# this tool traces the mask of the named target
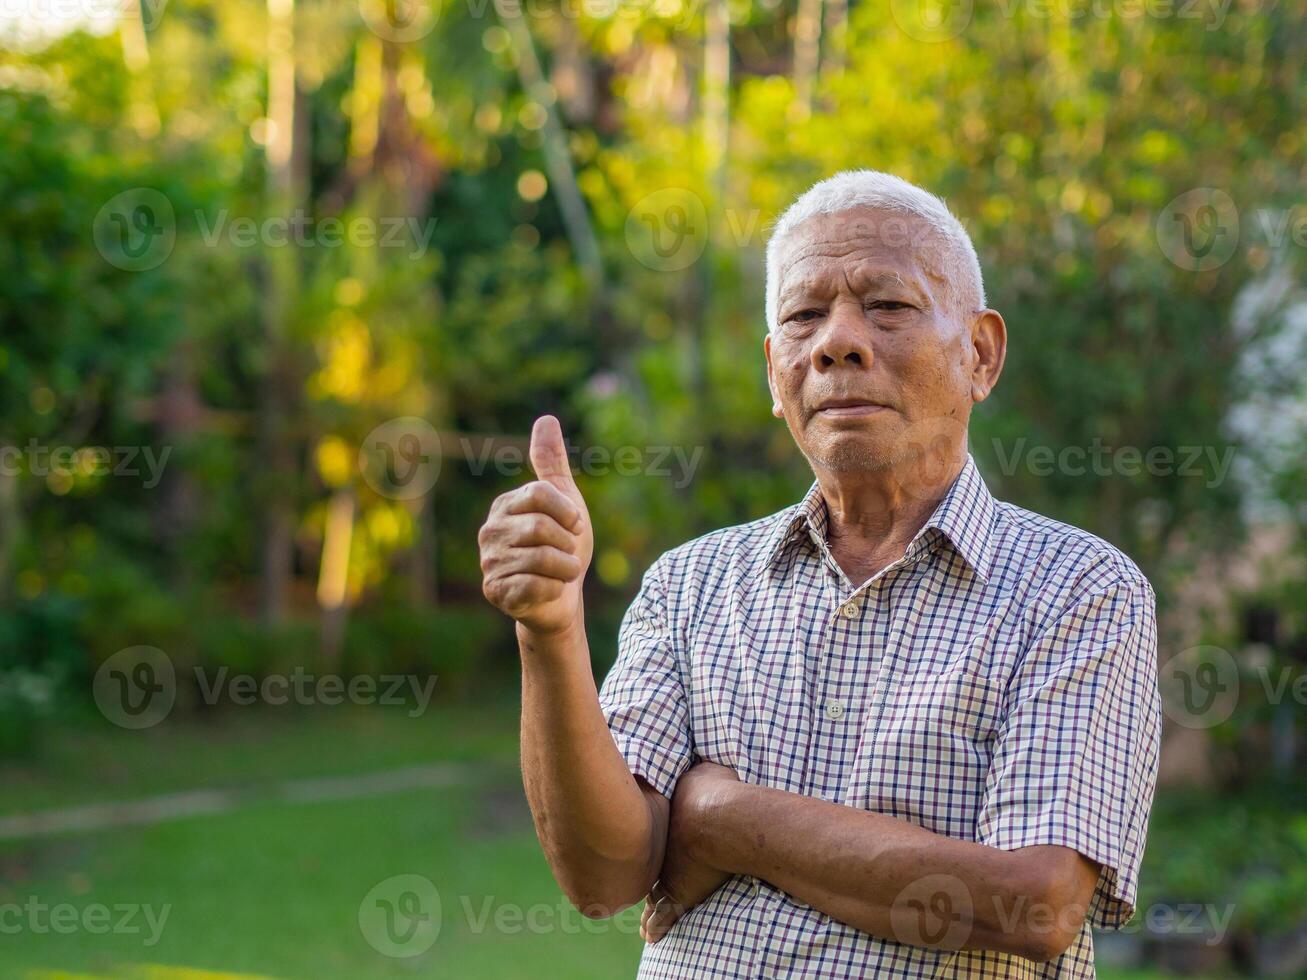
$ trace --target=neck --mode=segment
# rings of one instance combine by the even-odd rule
[[[909,543],[925,524],[963,468],[966,454],[960,450],[945,457],[919,458],[899,467],[873,471],[841,472],[817,469],[816,476],[828,513],[828,543],[835,561],[855,585],[861,584],[903,555]]]

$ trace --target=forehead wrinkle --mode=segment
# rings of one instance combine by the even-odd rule
[[[788,249],[785,255],[785,268],[814,257],[841,258],[865,245],[855,239],[829,237],[821,239],[805,241]]]
[[[872,208],[869,213],[884,216],[884,221],[873,222],[866,215],[866,208],[847,212],[819,215],[796,227],[787,235],[781,268],[782,273],[789,266],[812,257],[842,258],[860,249],[873,250],[883,248],[895,256],[907,254],[913,258],[925,251],[939,252],[948,242],[924,219],[914,215]],[[892,244],[887,240],[890,235],[907,237],[902,243]],[[891,222],[902,223],[892,227]],[[916,226],[914,230],[903,225]]]
[[[794,276],[787,282],[785,276],[797,268],[798,264],[788,267],[783,277],[778,295],[778,309],[797,296],[819,295],[824,297],[838,291],[837,282],[842,281],[847,291],[856,295],[881,287],[895,286],[910,292],[917,301],[927,308],[936,306],[934,295],[921,280],[922,275],[929,278],[929,273],[919,268],[897,269],[886,267],[878,257],[869,257],[864,260],[832,270],[816,270]]]

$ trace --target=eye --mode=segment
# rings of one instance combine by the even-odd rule
[[[788,317],[785,322],[791,322],[806,323],[822,315],[821,311],[813,309],[806,309],[797,312]]]
[[[867,303],[867,309],[876,310],[886,312],[898,312],[908,310],[914,308],[909,304],[904,302],[888,300],[880,300]]]

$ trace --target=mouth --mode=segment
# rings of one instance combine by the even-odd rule
[[[888,406],[865,399],[849,398],[828,399],[817,405],[816,414],[830,418],[853,418],[866,416],[889,410]]]

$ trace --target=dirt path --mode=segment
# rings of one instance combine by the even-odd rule
[[[168,794],[132,801],[93,804],[0,817],[0,841],[164,823],[180,819],[230,812],[250,805],[269,802],[310,803],[386,795],[407,790],[442,786],[471,781],[476,768],[466,764],[442,763],[353,776],[305,779],[236,789],[206,789]]]

